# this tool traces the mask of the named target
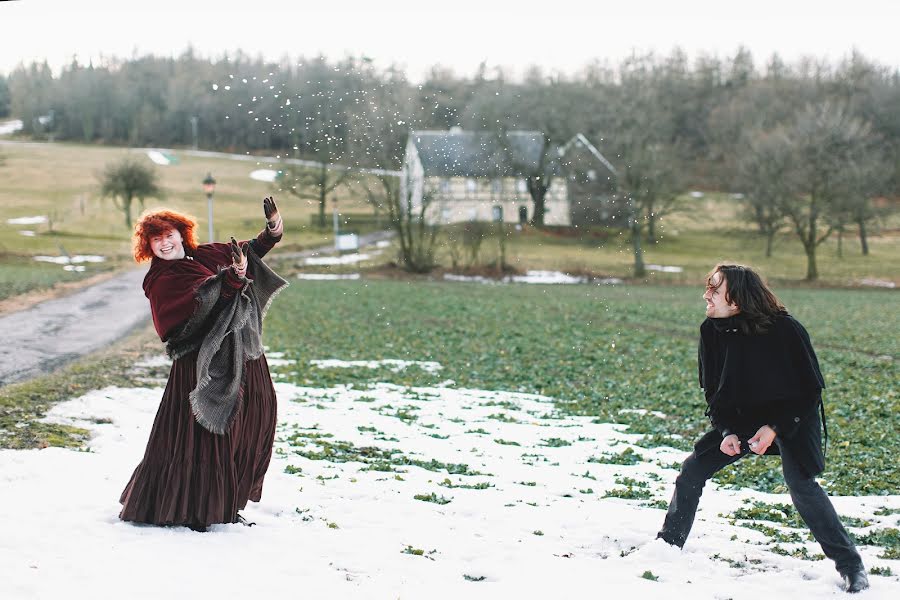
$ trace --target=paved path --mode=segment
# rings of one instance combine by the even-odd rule
[[[0,331],[2,335],[0,346],[0,386],[30,378],[46,373],[74,359],[112,344],[149,320],[149,305],[141,287],[147,269],[133,269],[65,297],[43,302],[24,310],[0,317]],[[334,247],[330,245],[295,253],[279,253],[278,258],[297,258],[331,252]],[[392,237],[392,232],[382,231],[360,236],[361,247]]]
[[[0,386],[40,375],[82,355],[95,351],[116,341],[149,319],[149,307],[141,286],[146,269],[134,269],[65,297],[43,302],[25,310],[0,317],[0,328],[4,340],[0,348]]]

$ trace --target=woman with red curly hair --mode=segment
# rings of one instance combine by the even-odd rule
[[[254,240],[243,242],[197,244],[195,219],[166,209],[147,213],[136,224],[133,239],[135,261],[152,263],[143,283],[156,329],[173,363],[143,458],[120,497],[122,520],[160,525],[183,525],[200,532],[217,523],[247,523],[238,512],[251,500],[260,501],[263,481],[271,457],[276,421],[276,397],[261,342],[262,320],[274,295],[288,284],[261,260],[283,236],[283,222],[272,197],[263,200],[267,226]]]

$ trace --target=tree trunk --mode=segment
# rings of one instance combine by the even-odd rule
[[[817,279],[818,275],[816,263],[817,231],[817,215],[815,207],[815,198],[813,198],[813,205],[810,210],[810,214],[808,220],[808,230],[806,233],[807,238],[802,240],[807,256],[808,264],[806,280],[813,281]]]
[[[651,212],[648,212],[647,220],[648,219],[647,225],[648,233],[647,239],[648,243],[652,244],[656,242],[655,230],[656,218],[655,213]]]
[[[772,254],[773,240],[774,240],[775,232],[774,228],[770,228],[766,235],[766,249],[765,254],[766,258],[771,258]]]
[[[323,162],[320,171],[318,184],[319,194],[319,227],[323,229],[326,227],[326,222],[325,213],[327,201],[327,169]]]
[[[133,223],[131,217],[132,196],[126,196],[123,200],[123,208],[125,216],[125,222],[126,228],[130,229],[133,227]]]
[[[807,270],[806,281],[813,281],[817,280],[818,276],[816,261],[816,245],[814,239],[812,242],[804,245],[805,250],[807,257]]]
[[[869,249],[867,241],[867,235],[864,218],[858,221],[859,233],[860,241],[863,255],[866,256],[869,254]]]
[[[629,218],[629,223],[631,230],[632,241],[634,257],[634,276],[637,278],[645,276],[646,272],[643,259],[643,253],[641,245],[641,229],[632,200],[631,200],[631,210]]]
[[[549,186],[550,185],[546,185],[542,177],[528,177],[527,182],[528,190],[532,198],[534,209],[530,225],[541,228],[544,224],[544,219],[546,210],[545,199]]]
[[[837,255],[839,259],[843,259],[842,245],[843,231],[844,233],[843,227],[838,229],[837,250]]]

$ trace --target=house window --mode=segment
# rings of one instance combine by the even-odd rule
[[[517,189],[518,193],[527,193],[528,189],[526,180],[525,179],[521,179],[517,181]]]
[[[449,194],[450,192],[451,186],[449,178],[443,178],[440,182],[440,192],[443,194]]]
[[[495,222],[503,222],[503,207],[498,205],[492,206],[492,220]]]
[[[451,216],[451,209],[447,206],[443,206],[441,209],[441,223],[449,223]]]
[[[477,184],[475,178],[468,178],[466,181],[466,190],[468,194],[474,194],[477,189]]]
[[[491,183],[491,191],[493,195],[501,195],[503,188],[502,180],[498,178],[494,178]]]

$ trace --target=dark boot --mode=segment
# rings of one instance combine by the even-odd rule
[[[235,523],[239,523],[246,526],[251,527],[256,524],[255,522],[251,522],[249,521],[239,513],[237,513],[237,515]]]
[[[188,528],[195,532],[199,532],[204,533],[208,531],[207,526],[203,525],[187,525]]]
[[[865,570],[861,569],[856,571],[848,573],[842,575],[844,583],[844,590],[848,593],[857,593],[869,588],[869,582]]]

